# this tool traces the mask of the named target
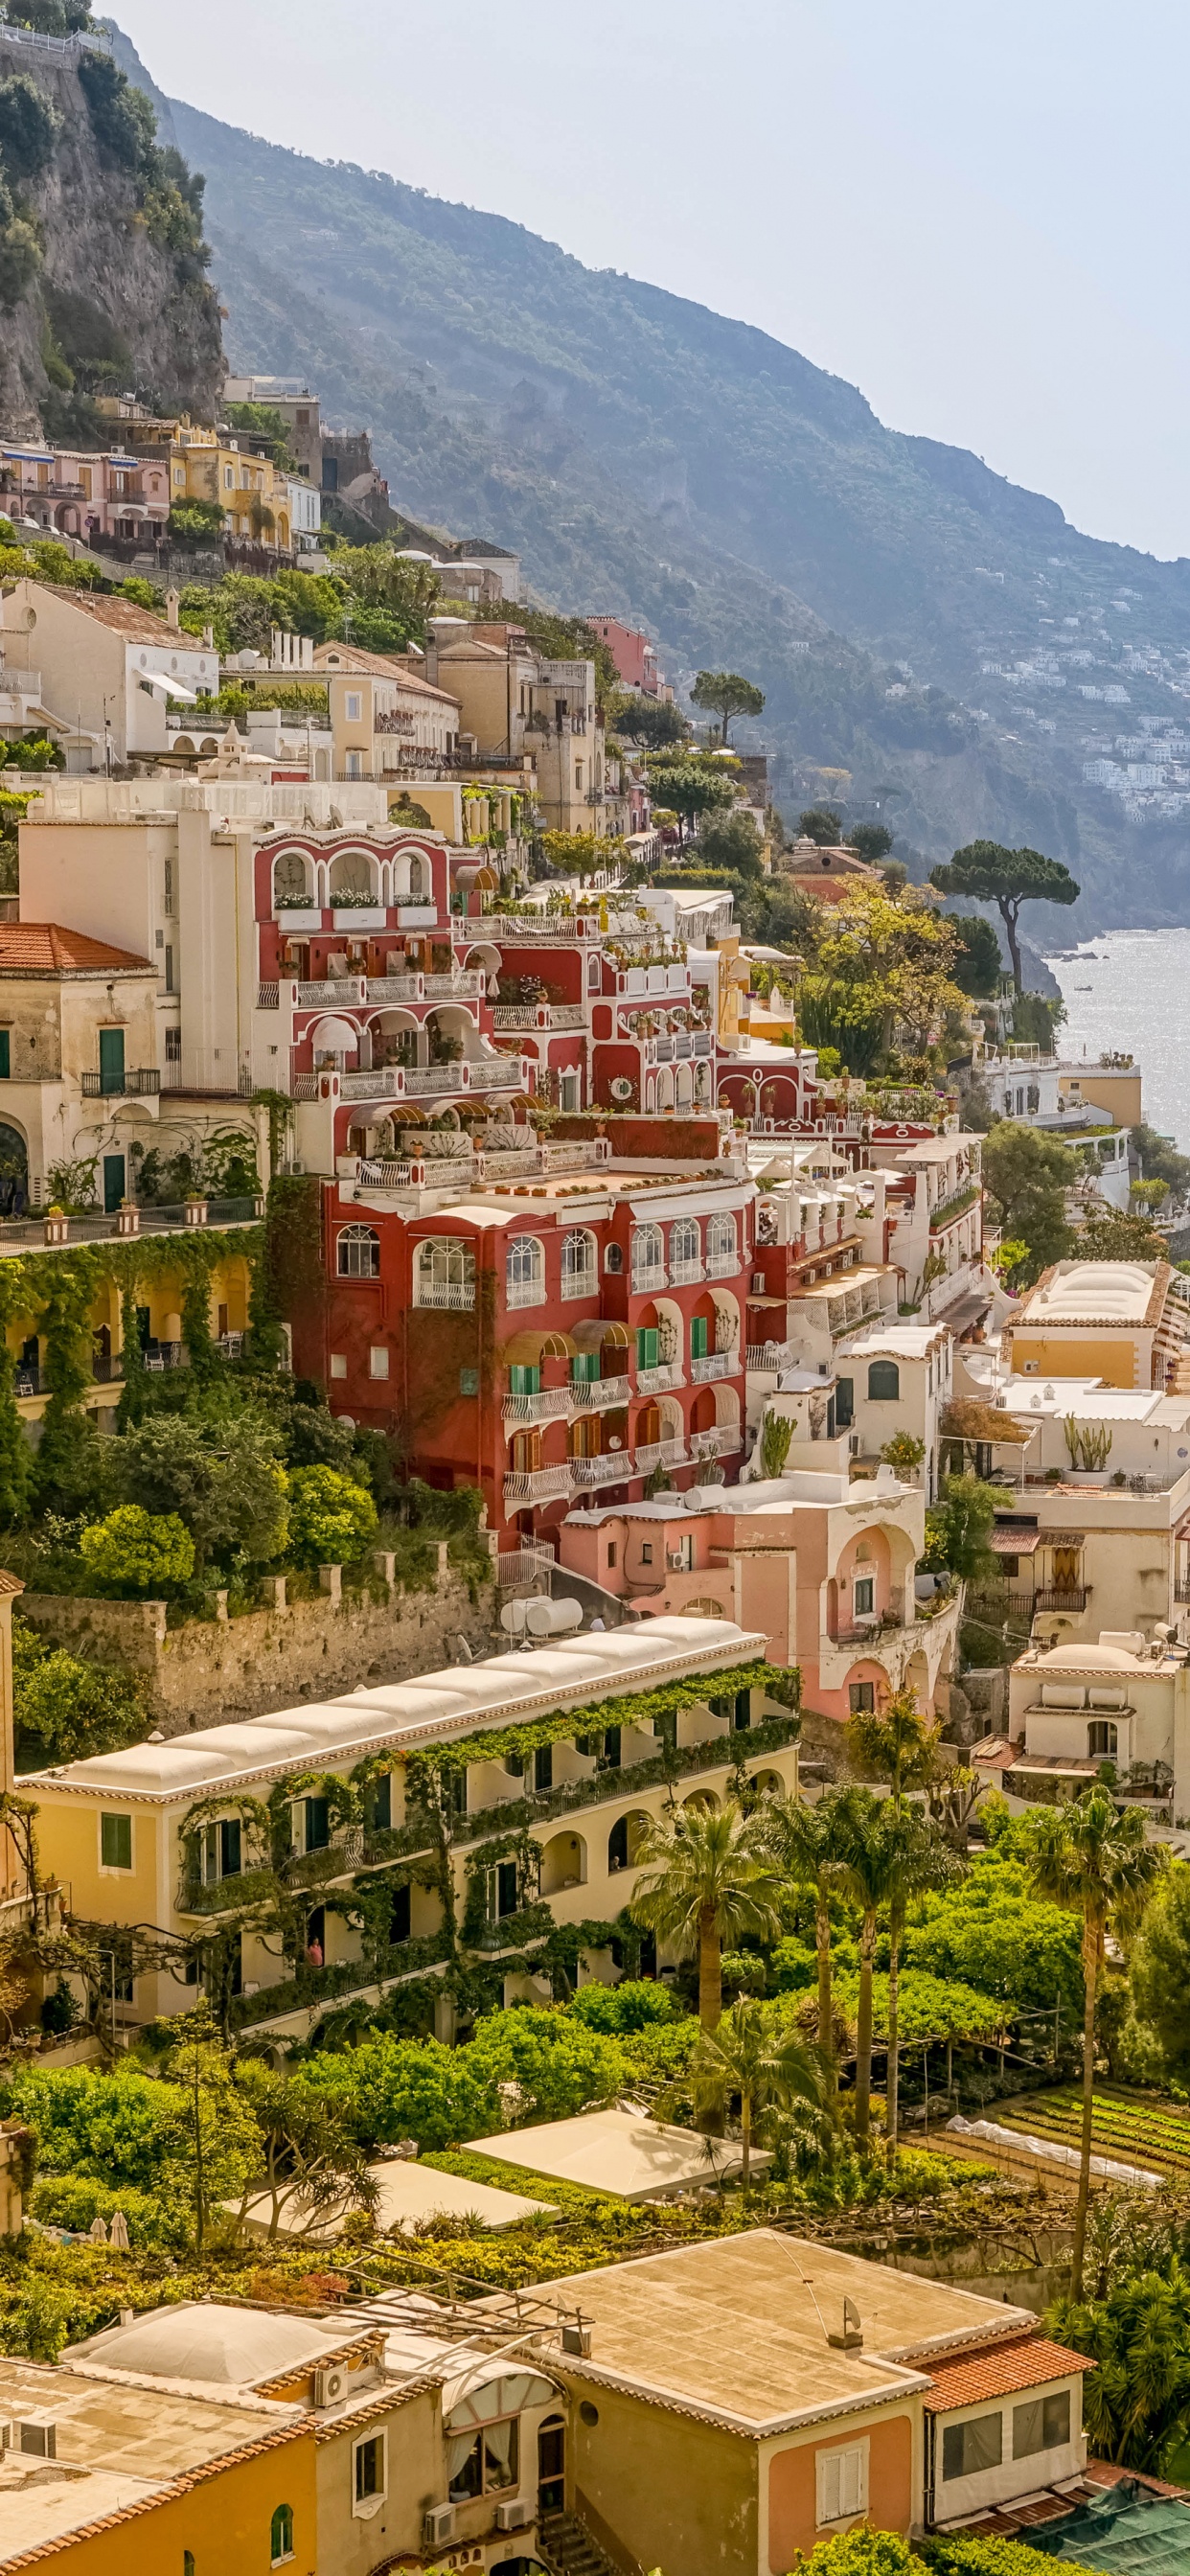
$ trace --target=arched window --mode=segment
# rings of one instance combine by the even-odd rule
[[[701,1267],[701,1239],[698,1222],[691,1217],[675,1221],[671,1228],[670,1241],[670,1260],[675,1278],[680,1270]]]
[[[899,1368],[895,1362],[883,1359],[870,1362],[868,1373],[868,1396],[870,1401],[897,1401],[900,1395]]]
[[[419,1306],[472,1309],[475,1303],[476,1283],[475,1251],[472,1242],[457,1238],[431,1237],[423,1240],[418,1248],[416,1276],[416,1301]]]
[[[664,1276],[664,1246],[661,1230],[655,1223],[635,1226],[632,1238],[632,1266],[634,1278],[655,1276],[659,1282]]]
[[[338,853],[330,864],[329,885],[332,905],[337,907],[370,906],[375,902],[375,863],[364,851],[346,850]]]
[[[420,855],[414,854],[410,860],[408,894],[410,903],[418,903],[424,900],[428,887],[425,864]]]
[[[274,906],[307,905],[311,900],[309,863],[301,852],[290,850],[279,854],[274,864]]]
[[[593,1294],[597,1291],[598,1271],[598,1251],[595,1235],[579,1229],[567,1234],[562,1244],[561,1292],[563,1297],[577,1297]]]
[[[707,1234],[707,1263],[712,1275],[728,1275],[738,1267],[737,1233],[734,1216],[720,1214],[710,1217]]]
[[[545,1269],[543,1247],[537,1239],[526,1235],[518,1235],[508,1242],[506,1264],[507,1303],[511,1306],[525,1306],[545,1302]]]
[[[618,1275],[622,1273],[623,1267],[623,1251],[620,1245],[611,1242],[607,1248],[605,1259],[605,1270],[610,1275]]]
[[[380,1238],[376,1229],[359,1223],[342,1228],[337,1239],[337,1272],[340,1277],[377,1279],[380,1272]]]
[[[294,2556],[294,2519],[292,2507],[284,2502],[276,2508],[271,2518],[270,2533],[271,2566],[278,2566]]]

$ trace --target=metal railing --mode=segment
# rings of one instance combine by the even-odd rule
[[[628,1481],[633,1473],[632,1452],[627,1448],[617,1453],[601,1453],[589,1456],[574,1455],[569,1462],[574,1483],[578,1488],[589,1488],[615,1484]]]
[[[279,1010],[279,982],[258,984],[256,1006],[259,1009]]]
[[[587,1412],[626,1408],[630,1397],[629,1377],[626,1373],[597,1380],[572,1381],[569,1392],[573,1409],[577,1412]]]
[[[84,1071],[79,1079],[83,1097],[98,1098],[133,1096],[156,1096],[161,1090],[161,1074],[157,1068],[138,1068],[115,1074]]]
[[[525,1427],[560,1418],[570,1418],[573,1391],[568,1385],[529,1393],[507,1393],[502,1400],[503,1421],[509,1427]]]
[[[670,1283],[675,1286],[701,1284],[705,1277],[705,1269],[702,1259],[675,1260],[671,1259],[669,1267]]]
[[[648,1476],[660,1465],[668,1469],[689,1463],[683,1438],[677,1437],[653,1443],[638,1445],[635,1452],[635,1475]]]
[[[705,1267],[707,1280],[712,1280],[733,1276],[742,1265],[742,1257],[734,1248],[731,1252],[707,1253]]]
[[[740,1422],[712,1426],[706,1430],[693,1432],[690,1439],[691,1457],[697,1459],[736,1454],[743,1446],[743,1430]]]
[[[741,1366],[738,1350],[724,1352],[718,1351],[692,1358],[689,1365],[691,1381],[695,1383],[704,1383],[736,1374]]]
[[[528,1279],[510,1280],[506,1281],[506,1303],[511,1308],[523,1308],[545,1304],[547,1297],[546,1283],[543,1274]]]
[[[453,1281],[439,1282],[419,1278],[416,1283],[415,1304],[418,1308],[432,1308],[456,1311],[473,1311],[476,1301],[476,1286],[474,1281],[462,1282]]]
[[[498,1032],[509,1033],[582,1030],[587,1023],[583,1004],[547,1004],[533,1005],[496,1005],[493,1014],[493,1025]]]
[[[299,1007],[308,1007],[326,1004],[356,1006],[364,997],[366,979],[357,976],[345,978],[330,978],[306,982],[299,981],[296,986],[296,996]]]
[[[669,1283],[669,1276],[664,1264],[655,1264],[645,1268],[633,1267],[631,1275],[632,1294],[649,1296],[666,1288]]]
[[[571,1465],[569,1461],[562,1464],[546,1466],[533,1470],[511,1472],[504,1477],[504,1501],[507,1509],[530,1507],[569,1498],[572,1490]]]
[[[1064,1611],[1081,1612],[1085,1610],[1091,1587],[1083,1586],[1037,1591],[1033,1597],[1033,1606],[1036,1611]]]
[[[527,1546],[514,1551],[500,1553],[497,1560],[497,1582],[500,1590],[509,1592],[532,1587],[543,1578],[548,1580],[556,1561],[551,1549]]]
[[[651,1395],[680,1388],[686,1385],[681,1363],[675,1360],[637,1370],[637,1390],[640,1395]]]

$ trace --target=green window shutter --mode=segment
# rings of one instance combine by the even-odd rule
[[[0,1079],[11,1079],[11,1032],[4,1028],[0,1033]]]
[[[696,1316],[691,1319],[690,1332],[690,1343],[691,1357],[697,1359],[707,1355],[708,1347],[708,1323],[707,1318]]]
[[[510,1377],[510,1392],[516,1395],[531,1395],[540,1391],[540,1366],[535,1364],[511,1364],[509,1373]]]
[[[106,1027],[99,1030],[100,1077],[101,1091],[105,1096],[120,1092],[123,1088],[125,1073],[125,1037],[123,1028]]]
[[[104,1867],[132,1870],[132,1820],[129,1815],[103,1814],[101,1818],[101,1862]]]
[[[637,1369],[654,1368],[658,1365],[658,1348],[659,1336],[657,1327],[637,1327]]]

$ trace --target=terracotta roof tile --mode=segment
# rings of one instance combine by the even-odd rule
[[[939,2361],[929,2367],[933,2385],[922,2401],[926,2411],[938,2413],[1047,2383],[1097,2366],[1093,2361],[1042,2336],[1030,2335],[948,2361]]]
[[[59,925],[19,921],[0,924],[0,974],[93,972],[117,970],[156,973],[150,960]]]
[[[70,595],[69,604],[101,623],[123,634],[127,641],[150,644],[179,652],[201,653],[205,650],[201,637],[171,626],[168,621],[134,602],[114,596],[75,592]]]

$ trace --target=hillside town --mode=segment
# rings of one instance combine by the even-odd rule
[[[1034,949],[1081,890],[1063,859],[979,836],[933,863],[841,791],[785,812],[752,672],[672,664],[615,597],[545,598],[506,537],[426,527],[316,383],[225,371],[209,417],[97,375],[66,434],[0,434],[0,2569],[310,2571],[310,2576],[1015,2576],[1190,2564],[1190,1156],[1146,1117],[1145,1067],[1125,1046],[1076,1054]],[[0,20],[0,167],[34,151],[45,62],[132,116],[109,34],[62,0]],[[1085,776],[1135,804],[1185,787],[1184,740],[1141,719]],[[1014,681],[1058,689],[1091,652],[1054,641]],[[153,187],[192,184],[154,144]]]

